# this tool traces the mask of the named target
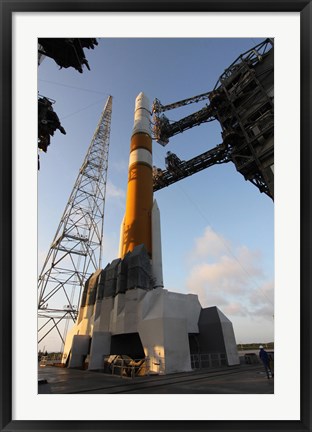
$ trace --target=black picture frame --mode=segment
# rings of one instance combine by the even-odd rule
[[[311,0],[263,0],[171,1],[118,1],[89,0],[63,1],[59,0],[49,1],[36,0],[30,1],[0,0],[1,24],[1,119],[0,127],[1,133],[0,159],[1,163],[1,236],[0,263],[1,287],[0,291],[1,323],[0,359],[1,377],[0,399],[1,409],[1,431],[159,431],[191,431],[195,430],[208,431],[312,431],[311,411],[311,290],[311,177],[310,173],[311,161],[310,145],[311,141],[311,27],[312,9]],[[138,421],[21,421],[12,421],[12,252],[12,173],[12,42],[12,16],[14,12],[95,12],[97,11],[128,12],[250,12],[254,13],[265,12],[300,12],[300,46],[301,90],[300,168],[301,172],[300,193],[301,204],[300,209],[300,282],[301,286],[300,303],[301,310],[300,335],[301,352],[300,369],[301,373],[300,392],[301,415],[299,421],[247,421],[243,420],[233,421]]]

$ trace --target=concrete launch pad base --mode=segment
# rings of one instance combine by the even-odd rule
[[[38,379],[45,380],[48,383],[38,385],[38,393],[69,394],[138,394],[274,394],[274,379],[268,379],[261,364],[255,365],[242,364],[238,366],[215,368],[165,375],[128,378],[124,378],[97,372],[93,372],[74,369],[54,367],[39,367]]]

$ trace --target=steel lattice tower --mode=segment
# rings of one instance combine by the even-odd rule
[[[109,95],[103,110],[97,127],[94,134],[60,222],[38,279],[38,315],[40,319],[38,327],[38,344],[51,332],[56,330],[63,344],[68,329],[69,321],[76,321],[83,285],[92,273],[101,267],[101,259],[107,174],[112,106],[112,97]]]

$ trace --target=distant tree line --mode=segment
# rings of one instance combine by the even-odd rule
[[[58,360],[62,357],[62,353],[60,352],[54,352],[48,353],[47,351],[43,351],[39,350],[38,353],[38,361],[40,361],[42,357],[47,357],[47,360]]]
[[[274,349],[274,342],[268,342],[270,343],[262,342],[256,342],[258,343],[241,344],[237,344],[237,349],[241,351],[251,350],[255,350],[259,349],[259,345],[263,345],[264,348],[270,350]]]

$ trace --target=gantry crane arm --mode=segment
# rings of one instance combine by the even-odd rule
[[[164,146],[169,143],[169,138],[177,134],[196,126],[200,125],[205,122],[209,122],[215,120],[215,111],[210,105],[206,105],[205,107],[198,111],[175,122],[170,123],[167,117],[163,114],[159,116],[155,115],[153,119],[153,132],[155,140],[160,144]]]
[[[160,113],[177,108],[179,107],[188,105],[192,103],[195,103],[208,99],[211,92],[207,92],[202,94],[176,102],[166,105],[162,105],[160,101],[156,98],[153,102],[153,106],[152,109],[153,113]]]
[[[168,186],[182,179],[216,164],[226,163],[231,161],[231,147],[223,143],[187,161],[180,160],[174,153],[168,152],[166,159],[166,169],[162,170],[154,166],[153,169],[153,189],[156,191]]]

